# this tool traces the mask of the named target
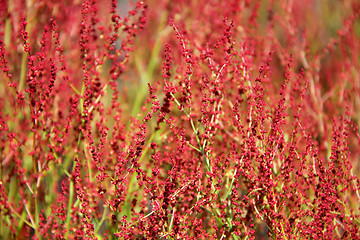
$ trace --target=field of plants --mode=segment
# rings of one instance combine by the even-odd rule
[[[101,0],[0,0],[0,239],[240,239],[360,239],[360,4],[359,0],[301,0],[147,0],[141,1]]]

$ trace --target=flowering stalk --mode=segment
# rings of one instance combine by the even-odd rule
[[[0,236],[6,239],[293,239],[305,238],[322,239],[356,239],[360,237],[359,172],[359,81],[359,23],[360,5],[354,0],[345,2],[285,1],[171,1],[165,0],[128,1],[27,1],[11,0],[0,2]]]

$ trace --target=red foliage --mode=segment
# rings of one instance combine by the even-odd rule
[[[0,227],[0,235],[7,239],[33,238],[38,239],[263,239],[267,237],[274,239],[360,239],[359,177],[360,73],[360,4],[355,0],[340,2],[296,1],[241,1],[237,0],[219,1],[136,1],[126,4],[121,1],[28,1],[11,0],[0,2],[0,140]]]

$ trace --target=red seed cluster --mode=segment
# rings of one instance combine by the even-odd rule
[[[158,0],[136,1],[97,0],[63,1],[0,1],[0,238],[9,239],[307,239],[360,239],[359,127],[360,123],[360,47],[359,22],[360,6],[357,1],[263,1],[213,0],[181,1]]]

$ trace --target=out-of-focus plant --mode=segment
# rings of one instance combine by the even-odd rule
[[[0,2],[0,234],[3,239],[300,239],[360,239],[359,149],[360,101],[360,5],[357,0],[339,1],[261,1],[235,0],[219,1],[207,0],[179,1],[157,0],[124,2],[99,0],[57,1],[8,0]]]

